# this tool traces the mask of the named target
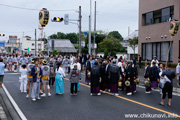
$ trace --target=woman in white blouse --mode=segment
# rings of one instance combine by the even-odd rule
[[[63,68],[61,66],[61,62],[59,62],[58,61],[56,70],[55,74],[56,72],[55,83],[55,93],[58,94],[63,94],[64,92],[64,80],[65,74]]]

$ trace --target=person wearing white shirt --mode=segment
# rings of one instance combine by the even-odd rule
[[[151,62],[151,68],[153,66],[153,62],[155,62],[157,67],[158,67],[159,61],[158,61],[156,56],[154,56],[154,58]]]
[[[56,71],[55,74],[56,72],[55,83],[55,93],[58,94],[63,94],[64,92],[64,77],[66,76],[64,71],[62,67],[61,66],[61,62],[58,62],[57,65]]]

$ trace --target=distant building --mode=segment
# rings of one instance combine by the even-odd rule
[[[152,60],[153,56],[157,56],[158,60],[164,62],[167,60],[167,57],[171,39],[171,36],[169,32],[170,26],[169,20],[174,20],[172,19],[180,20],[180,0],[139,0],[139,41],[138,46],[139,46],[138,50],[140,55],[141,55],[143,60],[147,60],[145,59]],[[174,63],[178,63],[178,56],[180,56],[180,33],[179,31],[177,35],[173,37],[173,40],[170,53],[169,60],[170,61]]]
[[[49,41],[48,39],[49,45],[49,51],[52,52],[55,50],[60,51],[62,52],[60,53],[66,53],[64,54],[73,53],[77,53],[77,51],[74,46],[71,42],[70,40],[66,39],[50,39]]]
[[[138,44],[135,50],[135,54],[134,56],[134,51],[129,45],[129,39],[134,39],[132,38],[138,37],[138,32],[140,31],[136,30],[133,32],[120,43],[122,44],[125,49],[126,47],[127,53],[127,57],[128,59],[132,59],[133,56],[137,57],[138,53]]]
[[[26,37],[22,37],[21,39],[20,37],[20,43],[21,51],[23,51],[23,53],[28,53],[28,47],[29,49],[29,54],[35,54],[35,40],[30,40],[30,39]],[[37,48],[36,52],[38,53],[40,50],[40,48],[43,52],[44,48],[44,41],[42,41],[42,47],[41,45],[41,41],[37,40],[36,43],[36,50]]]

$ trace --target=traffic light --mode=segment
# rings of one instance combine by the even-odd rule
[[[170,22],[170,28],[169,32],[173,37],[176,33],[177,35],[178,30],[179,32],[179,28],[180,22],[178,21],[174,21]]]
[[[0,36],[5,36],[5,34],[0,34]]]
[[[53,22],[61,22],[65,19],[58,17],[56,18],[55,16],[52,21]]]
[[[39,15],[39,23],[40,23],[42,27],[44,27],[48,24],[49,18],[49,12],[46,8],[42,8],[44,9],[40,10]]]

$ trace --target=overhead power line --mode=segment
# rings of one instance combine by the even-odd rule
[[[30,10],[35,11],[39,11],[41,9],[28,8],[21,7],[8,5],[4,4],[0,4],[0,6],[8,7],[13,8],[19,9]],[[69,10],[48,10],[51,11],[77,11],[75,9],[71,9]]]

